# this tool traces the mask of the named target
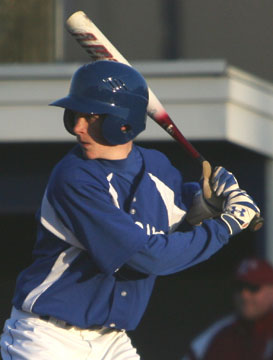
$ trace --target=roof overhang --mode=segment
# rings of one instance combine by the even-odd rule
[[[152,90],[158,97],[177,126],[188,140],[221,140],[231,142],[269,157],[273,158],[273,85],[252,75],[230,66],[224,60],[180,60],[176,61],[133,63],[136,68],[143,74]],[[0,111],[1,117],[0,142],[24,142],[73,141],[73,137],[64,131],[63,123],[58,120],[62,117],[63,109],[48,107],[49,103],[67,94],[72,74],[82,64],[44,64],[0,65]],[[139,135],[138,140],[169,140],[170,136],[152,120],[147,120],[147,131]]]

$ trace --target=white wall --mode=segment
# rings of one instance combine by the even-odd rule
[[[174,121],[188,139],[193,140],[226,140],[273,158],[273,85],[229,66],[224,61],[217,60],[213,61],[182,61],[147,63],[134,63],[135,67],[142,72],[150,86],[161,101]],[[69,141],[72,137],[65,132],[62,123],[62,110],[54,107],[48,107],[49,103],[67,94],[71,77],[80,64],[60,64],[56,65],[0,65],[0,142],[15,141]],[[150,119],[146,131],[139,136],[140,140],[149,139],[168,140],[170,136]]]

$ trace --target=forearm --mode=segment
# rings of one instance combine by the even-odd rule
[[[127,263],[131,267],[138,271],[150,274],[159,275],[166,275],[178,272],[206,260],[224,246],[228,241],[229,237],[228,228],[220,219],[215,220],[207,220],[200,226],[193,227],[193,230],[188,232],[175,232],[169,235],[155,235],[151,236],[148,242],[142,250],[133,255]]]

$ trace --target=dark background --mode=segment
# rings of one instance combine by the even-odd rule
[[[169,276],[158,278],[152,297],[146,312],[138,328],[134,331],[129,333],[143,360],[179,359],[183,354],[189,341],[214,320],[227,313],[231,310],[231,276],[235,265],[245,256],[254,255],[263,256],[263,229],[256,233],[252,233],[247,230],[231,239],[228,245],[207,261],[183,272]],[[9,314],[14,285],[18,273],[31,262],[31,252],[36,233],[35,212],[39,205],[51,170],[54,165],[74,144],[70,143],[47,143],[41,144],[4,144],[0,145],[2,175],[1,183],[0,232],[1,238],[0,271],[0,328]],[[226,142],[204,142],[193,143],[201,153],[215,165],[222,165],[235,174],[241,187],[245,189],[252,195],[263,211],[263,188],[264,158],[257,154]],[[143,146],[156,148],[166,153],[175,166],[182,170],[185,181],[199,180],[201,173],[200,165],[183,152],[177,143],[171,142],[147,142],[137,143]]]

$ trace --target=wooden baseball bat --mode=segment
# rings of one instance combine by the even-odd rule
[[[132,66],[104,35],[92,21],[88,17],[83,11],[77,11],[70,16],[66,21],[65,25],[69,33],[74,37],[90,56],[92,61],[103,60],[108,60],[117,61]],[[203,190],[205,198],[209,199],[213,196],[209,182],[212,170],[210,164],[182,134],[170,117],[162,104],[150,88],[149,89],[149,101],[147,111],[149,116],[175,139],[191,157],[197,161],[203,168],[203,175],[204,181]],[[263,219],[257,214],[249,226],[250,230],[255,231],[261,228],[263,224]]]

